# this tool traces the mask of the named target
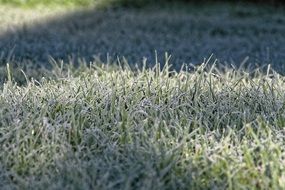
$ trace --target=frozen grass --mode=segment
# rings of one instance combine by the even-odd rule
[[[214,52],[217,56],[229,61],[232,55],[241,60],[246,56],[260,58],[262,63],[272,63],[282,72],[284,67],[281,63],[284,57],[284,13],[269,8],[263,9],[225,4],[206,7],[185,7],[178,5],[159,8],[150,6],[140,10],[124,8],[101,10],[86,10],[69,14],[58,20],[58,14],[64,15],[69,10],[60,8],[49,13],[50,9],[23,9],[0,6],[0,10],[3,14],[0,19],[1,53],[0,81],[6,81],[0,88],[0,189],[179,189],[285,189],[285,130],[285,78],[270,68],[264,71],[215,66],[211,60],[199,66],[178,68],[183,61],[196,60]],[[132,60],[130,66],[122,59],[121,64],[96,60],[89,65],[84,62],[85,54],[89,56],[106,53],[112,46],[111,55],[134,56],[140,60],[142,56],[151,56],[155,48],[160,52],[169,51],[179,58],[174,62],[175,71],[169,67],[169,57],[160,65],[157,60],[153,69],[146,67],[136,67]],[[54,61],[52,69],[48,70],[39,65],[46,62],[33,62],[36,56],[50,55],[59,58],[70,56],[76,51],[81,57],[79,67]],[[109,30],[116,25],[117,31]],[[9,67],[4,66],[7,62],[12,63]]]
[[[52,71],[54,79],[28,80],[26,85],[20,86],[14,83],[12,76],[8,78],[0,93],[0,189],[281,189],[285,188],[285,145],[284,141],[285,111],[285,78],[269,68],[265,74],[259,71],[249,72],[239,69],[230,69],[218,68],[205,63],[198,67],[186,67],[178,72],[170,71],[167,56],[164,69],[157,64],[153,69],[132,70],[124,63],[118,66],[96,62],[87,66],[83,64],[78,70],[70,66],[55,66]]]

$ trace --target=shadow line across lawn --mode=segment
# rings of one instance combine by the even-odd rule
[[[189,63],[198,64],[213,53],[220,61],[238,65],[248,56],[248,63],[260,65],[271,63],[278,69],[282,69],[285,58],[285,13],[278,9],[272,7],[268,8],[251,5],[223,4],[204,4],[198,6],[191,4],[172,4],[162,7],[152,5],[141,9],[131,8],[121,8],[91,9],[71,12],[32,24],[23,24],[14,28],[12,27],[5,32],[0,32],[0,39],[1,63],[13,60],[18,65],[31,61],[36,64],[47,64],[50,56],[56,59],[62,59],[66,61],[72,59],[75,63],[79,57],[91,62],[94,56],[100,56],[104,60],[107,54],[114,58],[124,56],[132,64],[141,61],[144,56],[153,64],[155,58],[154,53],[156,49],[160,58],[164,57],[164,53],[167,52],[172,55],[172,63],[175,69],[179,69],[182,63]],[[13,54],[11,58],[8,53]]]

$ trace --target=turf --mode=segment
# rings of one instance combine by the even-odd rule
[[[84,8],[63,10],[65,9],[30,9],[26,10],[3,7],[0,11],[1,15],[0,38],[0,65],[5,66],[7,62],[19,66],[26,66],[30,61],[33,65],[48,66],[50,56],[57,60],[64,60],[64,62],[81,62],[77,59],[84,59],[88,62],[99,56],[102,60],[106,61],[107,54],[113,59],[125,57],[131,64],[141,63],[143,57],[147,58],[149,64],[155,63],[154,56],[155,49],[158,53],[159,59],[162,59],[165,51],[172,55],[173,68],[179,70],[182,63],[200,64],[204,59],[212,54],[223,64],[232,64],[238,66],[243,63],[255,67],[271,64],[274,69],[284,73],[285,45],[285,11],[281,8],[240,4],[219,4],[200,5],[171,3],[167,6],[150,5],[140,9],[134,8]]]
[[[0,3],[3,4],[17,6],[28,7],[43,6],[56,6],[85,6],[93,4],[96,0],[0,0]]]
[[[263,74],[259,71],[249,72],[233,69],[219,69],[214,66],[203,64],[196,68],[186,68],[178,72],[169,71],[168,62],[164,68],[160,68],[159,64],[153,69],[130,70],[128,66],[100,65],[100,62],[78,68],[57,67],[53,71],[55,76],[54,80],[43,79],[39,81],[31,80],[21,87],[13,83],[10,76],[1,91],[0,102],[1,165],[0,182],[1,189],[200,189],[285,189],[284,148],[284,131],[285,119],[284,110],[285,98],[284,94],[285,78],[268,68],[268,72]]]
[[[198,7],[176,6],[133,8],[81,9],[50,8],[25,9],[0,6],[0,12],[5,13],[0,17],[1,61],[0,110],[0,189],[264,189],[285,189],[285,144],[284,137],[285,115],[285,78],[282,73],[284,31],[284,13],[278,9],[240,5],[222,4]],[[249,62],[258,66],[265,64],[266,67],[254,69],[246,66],[247,60],[261,59],[259,62]],[[203,60],[214,49],[222,61],[216,61],[215,56]],[[105,54],[108,50],[111,56],[106,59],[100,59],[99,53]],[[194,65],[183,63],[192,59],[196,55]],[[231,59],[244,60],[241,67]],[[274,48],[273,55],[265,51],[266,47]],[[173,57],[162,53],[170,49]],[[116,53],[127,57],[116,59]],[[111,30],[110,26],[117,26],[116,30]],[[154,50],[158,48],[157,54],[153,56]],[[249,49],[239,48],[242,44]],[[192,31],[190,37],[187,31]],[[267,63],[272,63],[274,69]]]

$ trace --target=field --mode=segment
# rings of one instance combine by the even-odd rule
[[[282,7],[261,6],[250,4],[217,3],[196,5],[180,3],[167,3],[160,6],[153,4],[140,7],[129,7],[123,6],[109,7],[105,4],[90,4],[91,7],[50,4],[6,4],[0,1],[0,24],[1,73],[0,102],[0,189],[285,189],[285,79],[284,74],[285,42],[285,14]]]

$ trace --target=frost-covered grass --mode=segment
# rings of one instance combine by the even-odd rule
[[[285,143],[284,139],[285,113],[285,78],[269,68],[266,72],[256,71],[248,72],[241,69],[219,68],[214,65],[204,63],[198,67],[185,67],[178,72],[169,70],[168,57],[164,68],[160,68],[159,63],[152,69],[131,69],[122,62],[120,66],[98,63],[86,64],[77,69],[71,66],[53,67],[53,79],[42,78],[38,81],[27,79],[27,85],[19,86],[13,82],[13,78],[9,77],[0,92],[0,189],[281,189],[285,188]]]
[[[138,9],[122,7],[85,9],[46,8],[26,9],[0,6],[0,151],[0,189],[184,189],[285,189],[285,77],[279,73],[284,73],[285,16],[281,8],[261,7],[227,4],[219,4],[204,6],[192,6],[180,4],[172,4],[163,8],[153,5]],[[198,61],[213,53],[226,64],[225,68],[211,58],[202,64]],[[246,65],[259,65],[271,63],[277,72],[269,66],[254,70]],[[166,50],[174,56],[170,62],[167,54],[162,64],[158,63]],[[191,62],[199,65],[193,66],[186,65],[180,69],[183,62]],[[114,61],[115,56],[128,58]],[[106,56],[108,52],[110,56],[105,60],[99,59]],[[149,59],[141,62],[143,56]],[[153,56],[155,49],[158,56]]]

